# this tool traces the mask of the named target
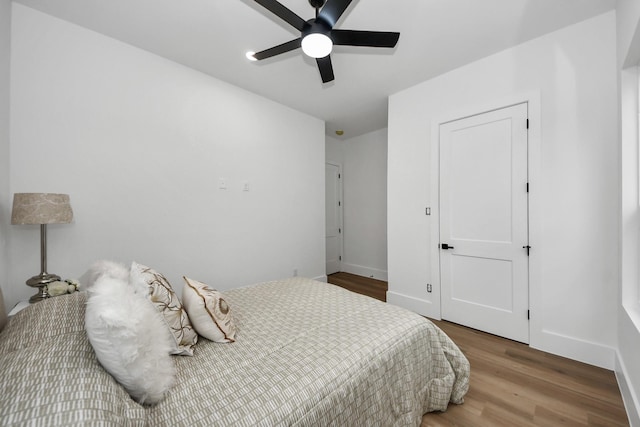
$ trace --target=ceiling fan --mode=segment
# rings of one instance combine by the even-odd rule
[[[394,48],[401,33],[395,32],[367,31],[333,29],[336,23],[353,0],[307,0],[316,11],[316,17],[306,21],[276,0],[254,0],[259,4],[298,30],[302,35],[298,38],[248,56],[252,59],[261,60],[294,50],[301,47],[304,53],[316,59],[323,83],[335,80],[330,55],[333,45],[341,45]]]

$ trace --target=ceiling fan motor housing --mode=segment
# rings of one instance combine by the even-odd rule
[[[301,37],[303,38],[310,34],[321,34],[325,35],[331,39],[331,31],[332,29],[329,24],[324,21],[324,20],[320,18],[312,19],[306,21],[303,29],[301,33]]]
[[[315,8],[318,9],[322,7],[324,5],[325,1],[326,0],[309,0],[310,5]]]

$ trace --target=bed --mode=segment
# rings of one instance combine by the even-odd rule
[[[425,318],[401,308],[350,292],[336,286],[304,278],[295,277],[224,291],[237,327],[235,342],[224,344],[199,339],[192,357],[173,356],[177,379],[164,399],[155,405],[142,405],[133,400],[125,389],[99,364],[84,327],[87,292],[80,292],[52,298],[26,308],[12,317],[0,335],[0,425],[211,426],[250,426],[365,425],[400,426],[419,425],[423,414],[430,411],[444,411],[450,402],[460,404],[468,388],[469,364],[456,345],[439,329]]]

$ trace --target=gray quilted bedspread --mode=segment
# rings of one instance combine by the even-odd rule
[[[231,307],[238,330],[235,343],[221,344],[199,339],[194,357],[174,356],[178,379],[165,400],[153,407],[140,406],[126,392],[99,364],[87,339],[83,324],[86,296],[82,293],[53,298],[29,307],[14,316],[0,336],[0,425],[209,426],[291,426],[295,425],[394,426],[419,425],[424,412],[445,410],[449,402],[461,403],[468,388],[469,364],[454,343],[431,322],[409,311],[323,283],[301,278],[291,278],[224,292]]]

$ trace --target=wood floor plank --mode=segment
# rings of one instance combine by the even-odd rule
[[[507,426],[529,427],[546,426],[607,427],[630,426],[628,421],[614,372],[533,349],[527,345],[444,321],[432,321],[449,335],[467,357],[471,365],[470,388],[462,405],[451,404],[445,412],[428,413],[423,416],[421,427],[486,427]],[[387,282],[344,273],[329,276],[329,282],[371,297],[386,301]]]
[[[328,275],[328,283],[335,284],[351,291],[372,297],[380,300],[386,303],[386,294],[388,286],[387,282],[343,272]]]
[[[462,405],[449,407],[448,411],[436,417],[446,417],[452,409],[456,409],[456,425],[464,426],[489,425],[556,426],[629,426],[614,373],[610,371],[532,349],[528,346],[448,322],[433,321],[454,340],[469,359],[471,366],[470,389]],[[464,407],[472,401],[474,407],[483,406],[482,414],[467,412]],[[433,414],[426,414],[423,418],[422,426],[440,425],[432,422]],[[517,423],[512,420],[514,416],[519,416]]]

